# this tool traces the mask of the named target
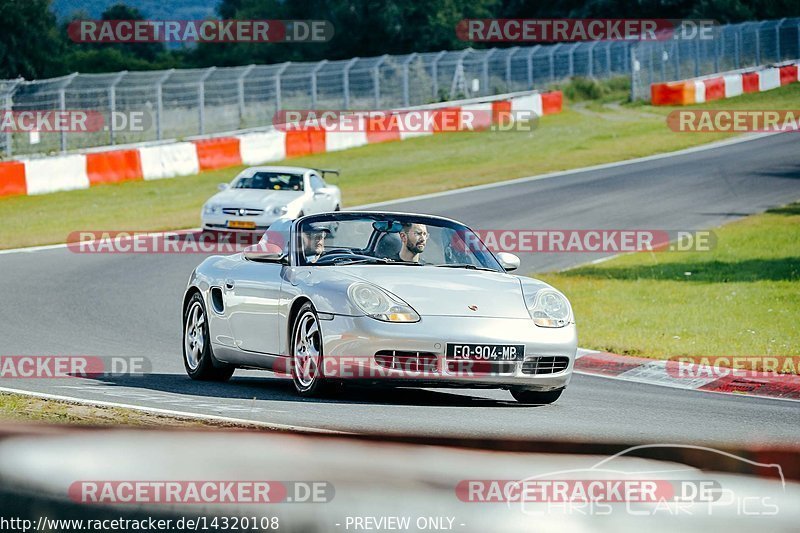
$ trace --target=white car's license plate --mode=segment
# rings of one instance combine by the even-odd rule
[[[230,220],[232,221],[228,221],[228,227],[238,229],[256,229],[256,223],[251,221],[234,221]]]
[[[493,344],[455,343],[447,343],[446,348],[446,358],[456,360],[495,361],[520,361],[524,359],[524,345],[516,344],[503,345]]]

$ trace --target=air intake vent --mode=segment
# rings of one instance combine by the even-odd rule
[[[224,305],[223,301],[222,292],[219,287],[213,287],[211,290],[211,301],[213,309],[216,313],[221,314],[224,312]]]
[[[527,374],[536,375],[557,373],[566,370],[569,364],[569,358],[561,356],[542,356],[528,359],[523,362],[522,373]]]
[[[383,350],[376,353],[374,357],[376,362],[383,367],[399,370],[414,372],[429,371],[431,372],[437,370],[437,357],[434,353],[387,350]]]

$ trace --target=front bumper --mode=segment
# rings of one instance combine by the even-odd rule
[[[240,232],[258,232],[263,233],[277,220],[277,216],[270,214],[265,214],[257,216],[245,216],[222,214],[209,215],[204,213],[201,216],[201,226],[205,230]],[[255,223],[255,228],[237,228],[228,226],[228,221]]]
[[[326,377],[375,384],[406,384],[410,386],[459,387],[472,388],[499,388],[522,387],[533,390],[547,391],[565,387],[571,378],[577,347],[577,337],[574,323],[562,328],[541,328],[528,319],[507,319],[472,317],[423,316],[418,323],[386,323],[367,317],[356,317],[335,315],[332,320],[320,320],[324,351],[323,372]],[[489,365],[483,363],[454,365],[446,356],[446,343],[524,344],[525,356],[523,361]],[[375,354],[380,351],[418,352],[435,355],[435,363],[421,368],[407,366],[399,370],[389,368],[376,362]],[[523,364],[541,357],[568,358],[568,363],[563,370],[551,373],[533,374],[523,372]]]

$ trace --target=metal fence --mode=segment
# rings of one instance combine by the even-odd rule
[[[783,19],[718,26],[714,30],[712,39],[704,39],[637,42],[631,49],[632,76],[631,81],[631,96],[635,99],[649,100],[651,83],[677,80],[791,60],[800,58],[800,18],[785,18]]]
[[[605,78],[622,75],[631,77],[632,97],[649,99],[649,84],[800,57],[800,18],[717,26],[712,40],[648,42],[598,41],[476,50],[470,49],[333,61],[305,62],[218,68],[125,72],[105,74],[75,74],[49,80],[0,80],[0,108],[4,110],[89,110],[103,114],[107,128],[90,133],[0,133],[0,154],[7,156],[57,152],[101,146],[173,139],[270,125],[274,113],[280,109],[384,109],[411,106],[452,99],[483,96],[543,87],[574,77]],[[141,131],[114,126],[111,117],[115,113],[143,112],[148,126]]]

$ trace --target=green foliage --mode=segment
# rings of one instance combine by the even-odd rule
[[[532,2],[528,0],[381,0],[309,0],[303,1],[271,0],[173,0],[83,0],[77,13],[74,0],[0,0],[0,78],[24,77],[32,79],[54,76],[77,70],[88,73],[124,69],[130,70],[276,63],[286,61],[307,61],[461,49],[468,47],[483,48],[485,44],[460,41],[454,29],[460,20],[467,18],[559,17],[629,18],[638,17],[665,18],[709,18],[724,22],[797,16],[800,1],[796,0],[555,0],[548,2]],[[58,25],[53,9],[63,21],[70,17],[116,19],[197,19],[209,14],[215,3],[218,17],[226,19],[310,19],[331,21],[335,30],[335,36],[327,43],[209,43],[169,49],[162,44],[81,44],[68,40],[65,24]],[[574,87],[575,96],[594,97],[603,93],[604,88],[581,82]]]
[[[587,100],[618,100],[626,98],[630,90],[630,78],[623,76],[604,80],[598,80],[590,78],[577,77],[570,80],[567,84],[560,87],[569,101],[575,102]]]
[[[0,79],[15,78],[21,76],[30,79],[55,76],[65,73],[65,69],[59,60],[63,50],[63,39],[56,28],[55,17],[50,11],[50,0],[3,0],[0,4]]]

